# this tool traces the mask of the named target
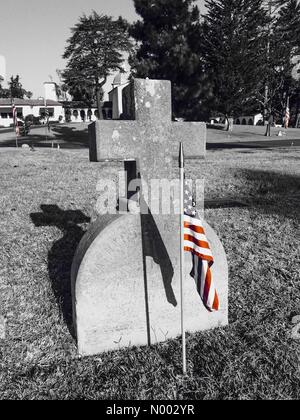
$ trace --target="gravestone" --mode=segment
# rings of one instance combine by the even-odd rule
[[[0,340],[4,340],[6,337],[6,320],[1,314],[0,316]]]
[[[82,240],[75,255],[72,270],[73,312],[80,355],[92,355],[129,346],[154,344],[180,335],[180,216],[174,213],[166,214],[156,211],[162,198],[151,190],[151,179],[175,181],[179,176],[178,164],[179,142],[183,141],[186,158],[204,158],[206,147],[206,125],[202,123],[187,123],[171,122],[171,82],[136,79],[124,92],[125,116],[131,120],[98,121],[90,126],[90,161],[95,162],[135,162],[136,174],[130,176],[141,180],[140,198],[145,210],[140,214],[99,215]],[[187,331],[194,332],[228,324],[228,268],[225,252],[217,236],[209,226],[205,225],[215,259],[213,271],[222,307],[220,311],[212,314],[205,309],[196,290],[195,283],[189,275],[192,267],[191,254],[186,254],[185,298],[186,304],[185,312]],[[175,188],[171,193],[172,206],[179,202],[179,190]]]

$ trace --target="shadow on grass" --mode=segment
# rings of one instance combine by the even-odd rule
[[[51,147],[53,141],[54,145],[59,144],[61,148],[70,149],[89,148],[88,126],[83,129],[79,129],[79,126],[74,126],[58,125],[56,126],[51,126],[51,130],[52,131],[48,132],[46,127],[42,127],[37,130],[33,129],[28,136],[19,138],[18,141],[19,146],[22,146],[23,144],[27,144],[34,147]],[[0,147],[16,147],[16,142],[15,138],[8,139],[10,140],[0,142]]]
[[[61,239],[54,243],[48,254],[48,269],[52,287],[54,294],[64,319],[73,338],[75,337],[72,318],[71,269],[74,255],[78,245],[85,233],[85,231],[78,225],[90,222],[90,218],[85,215],[79,210],[69,210],[65,211],[60,209],[57,205],[41,205],[42,213],[32,213],[30,216],[36,227],[53,226],[57,227],[62,231],[63,235]]]
[[[248,194],[247,200],[248,204],[259,206],[267,213],[269,212],[284,216],[288,218],[299,219],[300,217],[299,211],[300,199],[300,176],[260,170],[243,170],[237,172],[237,173],[244,183],[245,187],[243,194]]]
[[[229,142],[227,141],[215,143],[207,143],[207,150],[238,149],[261,149],[268,150],[272,151],[272,148],[279,147],[291,147],[300,146],[300,140],[296,139],[272,140],[249,141],[241,142],[232,140],[234,141]]]

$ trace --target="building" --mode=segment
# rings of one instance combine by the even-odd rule
[[[45,97],[49,100],[59,101],[64,109],[62,122],[80,123],[85,122],[90,122],[98,120],[98,109],[96,103],[94,103],[89,106],[85,103],[81,102],[68,100],[66,101],[60,101],[58,89],[56,83],[52,82],[44,82],[45,92]],[[101,103],[100,119],[113,119],[112,105],[111,101],[105,101]]]
[[[128,76],[124,73],[118,73],[114,79],[112,86],[113,88],[108,94],[110,103],[112,103],[112,119],[120,119],[123,113],[123,97],[122,93],[125,87],[129,85]]]
[[[78,123],[96,121],[98,118],[98,110],[95,103],[88,107],[85,103],[70,101],[60,101],[58,89],[56,83],[52,82],[44,82],[46,103],[50,122],[67,122]],[[14,102],[17,109],[17,115],[19,119],[24,120],[26,117],[31,116],[38,118],[42,121],[46,122],[46,115],[45,100],[43,97],[36,100],[22,99],[15,98]],[[7,128],[13,125],[12,103],[12,99],[0,99],[0,128],[3,127]],[[111,101],[101,102],[100,119],[113,119],[113,106]]]
[[[24,119],[29,116],[31,116],[42,119],[45,119],[46,109],[44,100],[38,99],[39,100],[19,99],[16,98],[14,101],[17,111],[17,115],[19,119]],[[13,115],[12,110],[11,99],[0,99],[0,127],[9,127],[13,125]],[[49,115],[49,122],[54,121],[58,122],[64,119],[64,112],[62,104],[60,102],[52,100],[47,100],[47,108]]]
[[[48,100],[58,101],[59,100],[58,85],[54,82],[45,82],[44,85],[45,94],[45,98]]]
[[[98,110],[96,104],[94,104],[90,107],[83,103],[79,102],[72,101],[62,102],[64,110],[64,121],[67,122],[77,123],[97,121],[98,117]],[[100,119],[112,119],[112,103],[108,101],[109,102],[101,102],[101,106]]]
[[[250,115],[240,116],[234,119],[234,124],[237,125],[248,125],[252,126],[263,125],[263,115],[260,113],[254,115]],[[220,117],[221,116],[217,116],[210,119],[210,123],[211,125],[218,124],[226,124],[226,120],[224,116]]]
[[[244,116],[242,116],[235,119],[234,124],[239,125],[250,125],[255,126],[260,125],[264,125],[263,119],[263,115],[261,113],[259,114]]]

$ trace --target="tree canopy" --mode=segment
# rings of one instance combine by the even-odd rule
[[[134,0],[135,9],[141,19],[133,24],[130,29],[130,34],[136,41],[136,52],[130,56],[130,63],[134,77],[171,80],[173,92],[173,112],[175,117],[180,117],[192,120],[203,118],[204,109],[201,99],[210,97],[210,87],[204,71],[204,65],[199,41],[202,36],[199,10],[194,0]]]
[[[9,93],[8,89],[4,88],[3,85],[4,80],[0,75],[0,98],[7,98],[9,97]]]
[[[28,91],[24,89],[20,80],[20,76],[16,75],[15,77],[13,76],[12,75],[8,83],[8,88],[4,88],[2,85],[4,80],[0,77],[0,97],[3,98],[17,98],[22,99],[26,98],[31,99],[33,95],[31,91]]]
[[[121,17],[114,21],[112,17],[97,14],[95,10],[90,16],[83,15],[72,30],[72,35],[67,44],[63,58],[68,60],[66,69],[63,73],[63,78],[65,83],[68,87],[71,94],[75,97],[79,95],[88,102],[95,99],[97,100],[98,108],[100,111],[100,105],[102,88],[111,72],[119,70],[123,70],[122,66],[124,61],[124,53],[129,52],[131,47],[131,43],[128,33],[128,23]]]
[[[203,30],[202,49],[205,58],[206,70],[213,85],[214,111],[233,117],[260,109],[257,99],[264,88],[265,81],[266,57],[269,18],[264,9],[262,0],[207,0],[206,5],[208,10],[204,20]]]
[[[293,75],[294,59],[296,55],[300,53],[300,5],[298,0],[280,0],[275,2],[276,10],[269,28],[269,48],[268,55],[266,59],[267,63],[265,74],[266,82],[268,90],[268,100],[267,105],[268,109],[280,117],[283,117],[288,102],[297,102],[299,95],[299,83]]]
[[[300,7],[299,0],[272,0],[274,14],[269,13],[269,2],[262,0],[206,0],[207,13],[201,17],[195,0],[134,0],[135,9],[140,19],[130,26],[122,17],[117,20],[94,12],[89,16],[83,15],[72,30],[72,36],[67,42],[64,58],[68,60],[67,67],[63,74],[64,90],[66,86],[73,98],[91,104],[96,97],[99,110],[103,87],[110,72],[121,71],[124,60],[124,53],[130,52],[129,60],[133,77],[172,80],[173,116],[190,120],[206,120],[215,113],[231,117],[263,111],[282,114],[288,98],[299,107],[299,81],[295,75],[295,58],[300,52]],[[133,50],[130,35],[136,42]]]

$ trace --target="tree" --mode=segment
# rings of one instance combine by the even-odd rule
[[[108,16],[98,15],[95,11],[89,16],[84,15],[80,17],[79,21],[72,30],[72,37],[68,40],[63,58],[68,60],[67,67],[63,74],[64,81],[70,90],[74,94],[78,89],[88,95],[91,95],[96,98],[99,116],[100,115],[102,86],[105,84],[110,73],[117,70],[123,71],[122,66],[124,61],[123,52],[130,52],[131,44],[128,32],[128,25],[126,21],[120,17],[117,21]]]
[[[24,97],[24,93],[25,93],[21,84],[19,75],[14,76],[11,76],[10,80],[8,83],[10,92],[10,96],[13,98],[18,98],[23,99]]]
[[[278,14],[276,20],[275,31],[278,36],[278,42],[279,40],[283,41],[289,51],[294,51],[292,52],[296,54],[300,54],[300,0],[277,0]]]
[[[204,70],[200,41],[202,35],[199,9],[195,4],[195,0],[134,0],[136,12],[143,19],[134,23],[130,29],[130,34],[136,41],[136,52],[130,56],[129,62],[132,68],[132,73],[134,77],[171,80],[173,93],[173,111],[174,117],[180,117],[191,120],[195,120],[204,118],[203,98],[210,98],[210,88]]]
[[[2,85],[4,81],[4,80],[0,75],[0,98],[9,98],[10,96],[8,89],[4,88]]]
[[[68,86],[64,83],[63,78],[63,71],[62,71],[59,69],[57,69],[56,72],[59,82],[60,83],[56,84],[56,91],[57,97],[63,101],[67,101]]]
[[[289,99],[290,108],[296,107],[296,115],[299,111],[299,80],[295,76],[293,71],[295,64],[294,59],[300,52],[300,4],[298,0],[285,0],[276,2],[279,9],[272,26],[270,37],[270,52],[268,60],[268,69],[267,74],[269,89],[269,108],[273,110],[273,113],[277,113],[282,119]]]
[[[258,94],[264,86],[266,64],[265,55],[267,44],[267,38],[268,16],[263,8],[263,0],[207,0],[206,5],[208,10],[204,20],[202,49],[204,54],[206,65],[206,70],[213,85],[214,103],[214,111],[223,114],[227,119],[246,113],[257,111],[260,107],[258,100]]]
[[[97,101],[96,89],[94,85],[83,81],[79,84],[74,83],[76,84],[69,85],[68,90],[69,93],[72,97],[73,101],[84,102],[87,106],[92,107],[93,104],[96,98]],[[103,96],[103,92],[102,88],[100,88],[100,92],[98,95],[100,101],[102,101]]]
[[[15,77],[11,76],[10,80],[8,83],[9,89],[8,87],[9,93],[11,98],[15,98],[24,99],[24,97],[31,99],[33,95],[33,93],[24,89],[20,81],[20,77],[21,76],[17,75]]]
[[[24,89],[20,81],[20,76],[19,75],[15,76],[11,76],[10,80],[8,83],[8,88],[2,88],[3,78],[0,78],[0,97],[3,98],[15,98],[24,99],[24,97],[31,99],[33,95],[33,93]]]

